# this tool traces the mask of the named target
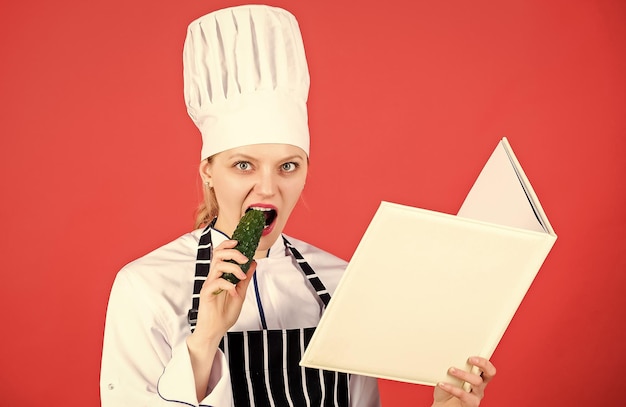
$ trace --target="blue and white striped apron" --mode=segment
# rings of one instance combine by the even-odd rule
[[[303,406],[322,407],[347,407],[349,403],[349,376],[343,373],[300,367],[299,363],[316,327],[293,329],[267,329],[263,312],[260,306],[263,330],[235,332],[227,332],[220,344],[229,364],[235,407],[246,407],[250,406],[263,407]],[[213,223],[203,230],[198,246],[192,305],[188,318],[193,333],[196,324],[200,290],[209,273],[212,251],[211,232]],[[296,248],[283,236],[283,241],[321,300],[322,308],[326,307],[331,297],[322,282]]]

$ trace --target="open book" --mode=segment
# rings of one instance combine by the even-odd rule
[[[461,384],[446,373],[450,366],[468,369],[467,358],[474,355],[490,358],[557,237],[507,140],[503,137],[487,162],[456,216],[387,202],[382,202],[361,240],[301,360],[301,366],[332,370],[418,384],[434,385],[441,380]]]

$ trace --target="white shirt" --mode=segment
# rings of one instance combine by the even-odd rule
[[[177,406],[181,405],[226,407],[234,405],[227,361],[220,350],[214,361],[209,386],[212,390],[201,403],[197,402],[193,372],[185,340],[191,332],[186,315],[191,306],[197,247],[201,230],[195,230],[126,265],[117,275],[111,291],[107,312],[103,348],[100,383],[102,407]],[[268,329],[285,329],[317,326],[321,315],[319,300],[302,271],[295,266],[280,237],[272,247],[267,258],[257,259],[256,273],[260,298]],[[289,241],[297,248],[332,295],[346,266],[346,262],[307,243],[288,237]],[[350,382],[350,398],[352,407],[375,407],[380,405],[376,378],[352,376]],[[240,316],[230,331],[257,330],[262,329],[257,299],[251,282]],[[227,238],[219,232],[211,230],[212,241],[215,247]]]

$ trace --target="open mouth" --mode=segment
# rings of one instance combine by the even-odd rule
[[[263,213],[265,217],[265,228],[267,228],[273,223],[277,216],[277,212],[276,210],[272,208],[262,207],[256,207],[254,206],[249,208],[245,211],[247,212],[251,210],[257,210],[263,212]]]

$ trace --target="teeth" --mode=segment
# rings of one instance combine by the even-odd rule
[[[276,210],[271,208],[261,207],[257,207],[251,206],[253,207],[249,207],[246,211],[247,212],[251,210],[258,210],[264,212],[265,216],[266,222],[265,228],[269,227],[269,225],[275,219],[276,215]]]

